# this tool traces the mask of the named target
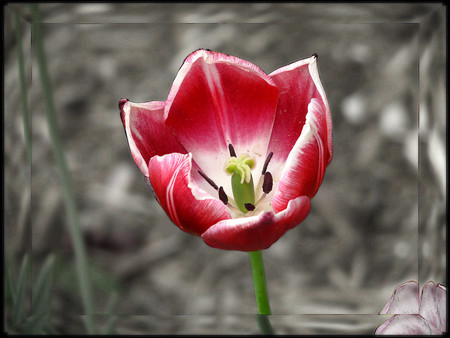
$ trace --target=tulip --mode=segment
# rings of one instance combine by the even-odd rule
[[[133,159],[152,187],[158,201],[175,225],[184,231],[200,237],[210,246],[221,249],[253,252],[268,248],[287,231],[302,222],[309,212],[311,199],[316,193],[323,179],[326,168],[332,157],[332,137],[331,116],[326,96],[318,74],[316,55],[280,68],[267,75],[254,64],[236,57],[199,48],[188,56],[179,70],[166,100],[137,103],[122,98],[119,104],[123,124]]]
[[[316,194],[332,156],[331,116],[326,96],[319,78],[316,55],[281,68],[268,75],[254,64],[236,57],[199,48],[188,56],[179,70],[166,101],[134,103],[122,98],[119,104],[123,124],[133,158],[151,186],[158,201],[175,225],[184,231],[200,237],[210,246],[221,249],[247,251],[250,255],[258,313],[257,320],[262,332],[270,335],[273,331],[267,316],[271,313],[267,294],[261,250],[268,248],[287,231],[301,223],[310,211],[310,199]]]
[[[394,314],[391,318],[382,324],[376,329],[375,334],[380,335],[434,335],[446,333],[446,287],[440,283],[436,284],[431,281],[424,285],[420,294],[420,285],[416,281],[411,281],[402,284],[395,289],[392,295],[380,313],[381,314]]]

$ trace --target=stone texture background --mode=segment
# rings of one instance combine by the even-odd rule
[[[280,334],[371,333],[387,318],[377,315],[397,285],[408,280],[446,282],[445,225],[446,172],[445,49],[445,10],[441,4],[177,4],[102,4],[41,4],[42,24],[61,137],[73,180],[89,260],[97,314],[102,314],[112,293],[118,296],[116,333],[158,334],[169,333],[202,334],[259,333],[253,315],[256,311],[249,259],[247,253],[222,251],[208,247],[202,240],[176,229],[159,206],[130,156],[117,105],[121,97],[134,101],[165,100],[178,69],[189,52],[201,47],[232,54],[258,64],[266,73],[317,52],[320,75],[327,94],[333,118],[334,155],[307,219],[263,253],[275,331]],[[79,313],[83,312],[76,282],[72,248],[59,175],[50,142],[36,64],[30,53],[31,17],[25,4],[10,4],[5,7],[5,101],[5,181],[4,224],[6,265],[18,265],[23,254],[31,250],[35,272],[50,253],[56,254],[57,266],[51,298],[51,321],[58,333],[84,333]],[[13,13],[22,15],[32,124],[33,157],[31,183],[23,134]],[[101,327],[106,319],[99,315],[96,319]]]

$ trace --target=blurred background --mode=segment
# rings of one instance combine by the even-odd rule
[[[27,4],[9,4],[4,9],[4,213],[5,331],[12,333],[55,333],[68,334],[103,333],[134,334],[254,334],[259,332],[254,316],[256,308],[248,253],[216,250],[174,226],[158,204],[132,158],[119,115],[118,102],[122,97],[137,102],[166,99],[174,78],[186,55],[198,48],[209,48],[251,61],[267,73],[317,52],[320,76],[326,91],[333,119],[334,156],[306,219],[263,253],[274,331],[279,334],[371,334],[388,316],[377,316],[397,285],[409,280],[446,283],[446,79],[446,10],[442,4],[249,4],[39,4],[41,20],[36,20]],[[42,34],[56,117],[53,121],[68,170],[65,176],[55,154],[55,142],[46,115],[46,92],[42,87],[33,30],[39,28]],[[28,113],[23,114],[24,100],[19,81],[19,51],[22,49]],[[32,177],[27,146],[27,120],[31,127]],[[71,177],[72,189],[64,189],[64,177]]]

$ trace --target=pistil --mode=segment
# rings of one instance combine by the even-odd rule
[[[232,174],[231,183],[232,181],[232,188],[234,199],[238,207],[243,213],[247,213],[248,209],[244,205],[248,203],[253,204],[255,203],[255,195],[253,181],[251,174],[250,175],[250,179],[248,183],[245,181],[241,183],[242,181],[240,172],[236,172]]]
[[[246,154],[241,154],[238,158],[233,146],[230,143],[228,146],[230,157],[225,167],[225,171],[231,175],[231,186],[234,199],[228,196],[221,185],[220,188],[215,182],[200,170],[197,171],[206,181],[210,185],[218,192],[219,199],[227,206],[238,209],[245,214],[255,210],[257,206],[273,188],[273,178],[271,173],[267,169],[274,152],[270,152],[267,156],[261,174],[262,174],[257,186],[258,190],[262,189],[263,194],[258,199],[255,204],[255,190],[251,171],[255,166],[255,160]]]
[[[253,169],[255,165],[255,161],[247,155],[243,154],[238,157],[233,156],[229,159],[225,168],[227,173],[232,174],[231,181],[232,190],[235,202],[240,211],[244,213],[254,210],[255,198],[255,193],[252,175],[251,174],[251,169]],[[234,148],[229,144],[230,155],[235,155]]]

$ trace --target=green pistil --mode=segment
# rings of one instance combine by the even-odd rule
[[[245,183],[243,182],[249,183],[251,179],[251,169],[253,169],[255,165],[255,161],[247,155],[245,154],[239,156],[239,158],[235,157],[231,157],[228,161],[225,169],[229,174],[238,173],[241,179],[241,184]]]
[[[231,178],[233,195],[236,203],[238,207],[243,213],[247,213],[248,211],[245,205],[249,203],[254,205],[255,201],[255,197],[254,186],[252,177],[251,172],[255,165],[255,161],[247,155],[244,154],[239,156],[239,158],[235,157],[231,157],[227,163],[225,170],[230,174],[232,174]]]
[[[232,179],[232,189],[234,198],[236,203],[238,207],[243,213],[247,213],[248,211],[244,204],[249,203],[254,205],[255,201],[254,187],[251,175],[250,176],[250,183],[245,182],[241,184],[241,178],[240,174],[235,172],[232,176],[231,181]]]

